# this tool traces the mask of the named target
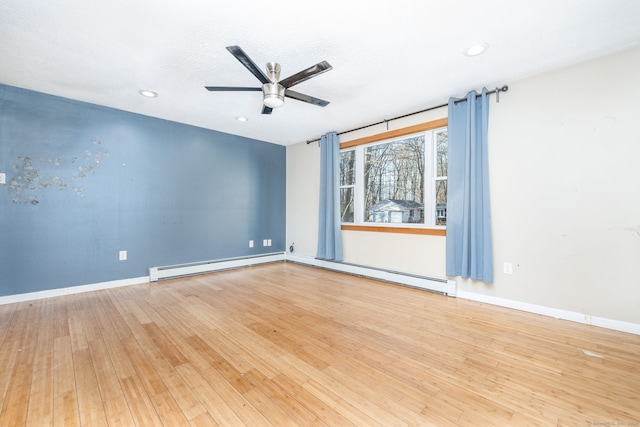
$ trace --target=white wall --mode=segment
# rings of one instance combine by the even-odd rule
[[[317,241],[319,210],[320,164],[320,150],[317,143],[309,144],[301,143],[286,147],[286,246],[288,251],[289,246],[294,243],[294,253],[302,255],[314,257],[317,251]]]
[[[461,291],[631,323],[640,324],[640,193],[640,133],[634,125],[640,121],[640,106],[635,99],[640,92],[640,47],[624,52],[507,84],[511,90],[501,96],[501,103],[491,103],[489,133],[491,195],[493,223],[495,283],[491,285],[456,278]],[[434,277],[445,277],[445,237],[345,231],[343,235],[345,261]],[[296,242],[296,253],[314,257],[317,243],[317,202],[319,183],[319,150],[316,144],[302,144],[287,147],[287,240]],[[446,116],[446,110],[442,109],[389,124],[393,129]],[[342,136],[341,141],[385,131],[383,126]],[[502,264],[506,261],[514,263],[514,275],[503,275]]]

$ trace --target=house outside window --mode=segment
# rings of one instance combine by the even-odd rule
[[[367,225],[388,225],[406,227],[443,228],[446,224],[447,162],[448,135],[446,126],[343,149],[340,156],[340,193],[342,220],[344,224]]]

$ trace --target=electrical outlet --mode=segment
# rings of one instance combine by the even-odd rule
[[[122,250],[120,251],[119,252],[119,260],[122,261],[127,260],[127,252],[126,250]]]
[[[263,240],[263,245],[264,247],[268,246],[268,240],[266,239]]]
[[[267,241],[267,246],[270,246],[268,247],[272,246],[272,241],[273,240],[269,239]]]
[[[513,274],[513,264],[509,262],[505,262],[503,268],[504,275],[505,274],[509,275]]]
[[[6,174],[4,173],[0,173],[0,184],[6,184]]]
[[[254,242],[253,240],[249,240],[249,248],[253,248],[254,246]]]

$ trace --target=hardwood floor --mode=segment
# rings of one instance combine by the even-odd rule
[[[80,425],[85,426],[309,426],[594,425],[638,425],[640,418],[640,336],[601,329],[289,263],[269,265],[141,285],[0,306],[0,426]],[[585,355],[587,350],[601,357]]]

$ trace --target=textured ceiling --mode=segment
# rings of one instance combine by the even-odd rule
[[[489,88],[640,44],[640,0],[540,0],[523,2],[510,0],[456,1],[399,0],[395,2],[327,0],[320,2],[282,0],[278,2],[240,0],[228,1],[182,0],[178,2],[161,2],[146,0],[0,0],[0,83],[285,145],[313,139],[330,130],[341,131],[441,104],[451,96],[461,96],[472,89]],[[224,47],[237,44],[261,67],[268,61],[280,62],[284,78],[325,59],[334,69],[295,86],[294,90],[332,102],[324,108],[289,99],[270,115],[261,115],[261,94],[257,92],[207,92],[203,86],[259,86],[259,82]],[[490,44],[487,53],[477,57],[465,57],[462,50],[478,41]],[[159,98],[147,99],[137,93],[140,88],[159,92]],[[248,117],[248,122],[236,122],[237,115]],[[506,96],[518,96],[512,89]]]

